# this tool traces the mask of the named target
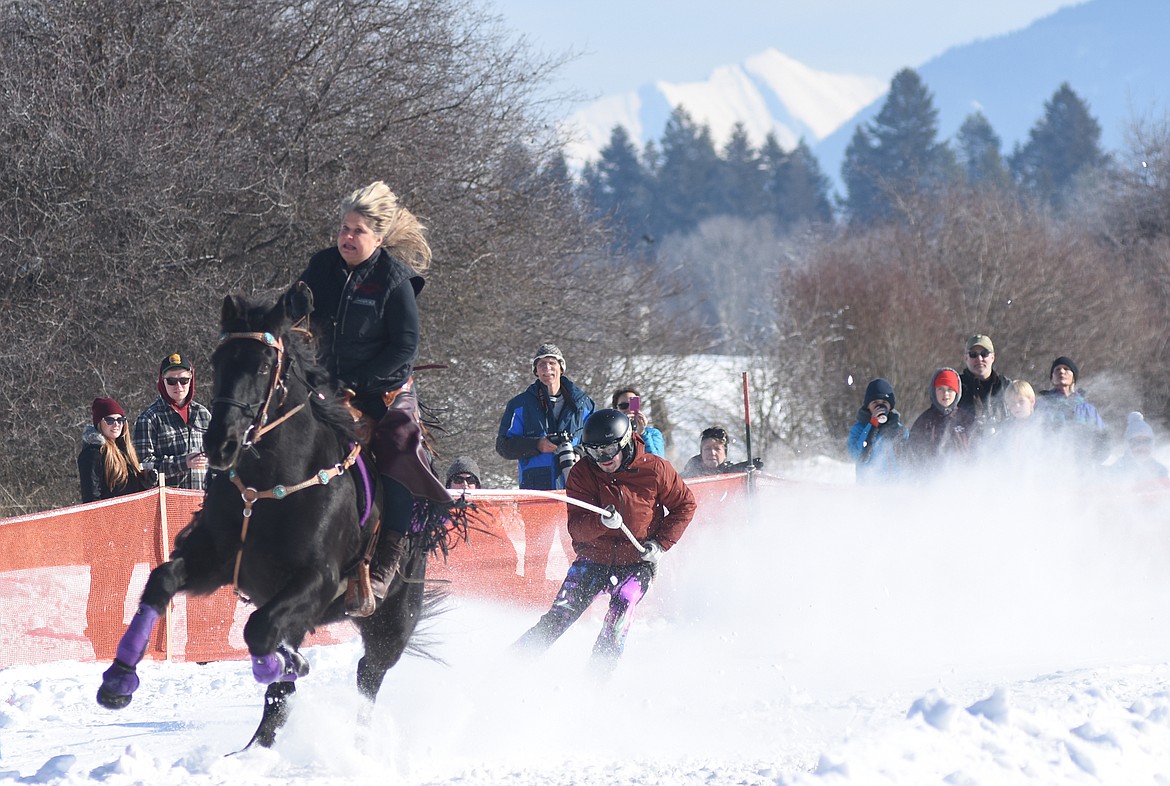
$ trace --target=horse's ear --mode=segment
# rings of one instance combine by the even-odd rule
[[[285,297],[279,297],[267,314],[265,318],[266,329],[275,336],[280,336],[288,321]]]
[[[221,311],[221,328],[226,329],[230,323],[239,318],[241,314],[241,310],[236,298],[228,294],[224,299]]]

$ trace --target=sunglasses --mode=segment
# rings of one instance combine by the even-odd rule
[[[182,378],[164,378],[164,382],[168,385],[173,386],[185,386],[190,384],[192,379],[191,377],[184,377]]]
[[[452,481],[458,483],[477,484],[478,482],[474,476],[469,474],[459,475],[453,476]]]
[[[986,350],[980,350],[976,351],[968,351],[968,358],[973,359],[983,357],[981,358],[986,358],[992,353]]]
[[[583,446],[583,450],[587,457],[598,463],[608,462],[618,455],[621,450],[621,445],[617,442],[604,445],[595,446],[591,445]]]
[[[729,441],[729,437],[725,429],[719,428],[708,428],[701,433],[701,442],[710,439],[714,439],[725,444],[726,445]]]
[[[619,410],[628,410],[630,405],[628,401],[616,404]]]
[[[126,418],[121,416],[104,416],[102,419],[104,423],[110,426],[120,425],[125,423]]]

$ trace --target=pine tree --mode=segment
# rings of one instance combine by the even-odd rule
[[[763,209],[761,197],[765,187],[765,176],[759,155],[750,142],[745,126],[737,121],[720,159],[716,209],[718,213],[744,218],[750,218],[760,215]]]
[[[958,149],[957,158],[969,185],[1002,188],[1009,186],[1012,181],[1005,162],[1001,154],[1001,139],[995,132],[989,121],[982,112],[977,111],[967,117],[956,135],[956,142]]]
[[[703,219],[716,213],[715,193],[717,188],[719,161],[707,126],[696,124],[681,105],[672,112],[664,130],[661,142],[660,162],[655,180],[654,196],[655,214],[652,224],[655,234],[660,236],[676,232],[689,232]]]
[[[886,101],[876,118],[864,128],[859,126],[846,151],[842,173],[848,193],[845,203],[852,221],[869,222],[890,220],[898,214],[896,206],[899,197],[942,189],[955,177],[954,157],[946,145],[937,141],[938,115],[931,95],[915,71],[903,68],[893,79]]]
[[[789,227],[801,221],[817,223],[832,223],[833,211],[829,196],[830,181],[821,169],[816,157],[802,138],[794,149],[784,157],[774,175],[775,191],[780,197],[778,215],[782,227]]]
[[[601,151],[598,161],[587,166],[582,172],[587,196],[597,216],[613,222],[619,246],[629,247],[640,237],[649,231],[651,207],[650,176],[639,160],[638,152],[627,130],[619,124],[612,129],[609,142]]]
[[[1064,82],[1045,105],[1044,115],[1030,131],[1027,143],[1013,153],[1010,163],[1013,174],[1024,189],[1058,209],[1063,207],[1071,193],[1076,175],[1105,163],[1107,159],[1100,146],[1101,129],[1099,123],[1090,113],[1086,103]]]

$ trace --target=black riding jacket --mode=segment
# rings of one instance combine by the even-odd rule
[[[416,298],[426,282],[406,265],[381,248],[369,259],[350,269],[335,246],[315,253],[299,279],[313,291],[313,310],[310,318],[321,361],[341,387],[351,387],[357,394],[357,406],[377,419],[385,409],[381,402],[382,393],[398,388],[410,377],[417,354],[419,339],[419,319]],[[303,299],[289,295],[290,311],[294,319],[304,315]]]

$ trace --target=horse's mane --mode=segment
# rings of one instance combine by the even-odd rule
[[[352,415],[342,402],[327,370],[320,365],[314,338],[306,327],[295,327],[283,308],[273,308],[282,304],[258,302],[244,297],[236,297],[236,319],[220,324],[223,332],[269,332],[281,338],[284,345],[290,376],[303,382],[310,391],[309,400],[315,417],[337,431],[339,435],[351,441],[355,438]]]

